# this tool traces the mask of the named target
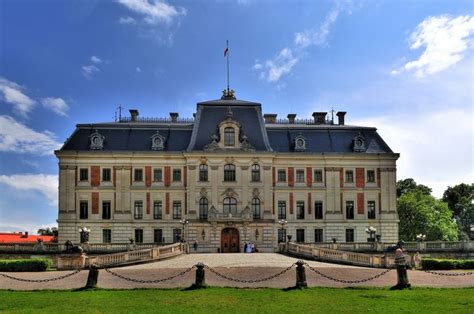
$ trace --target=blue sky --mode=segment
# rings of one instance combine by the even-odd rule
[[[401,154],[398,164],[398,178],[410,177],[433,188],[438,198],[448,185],[474,182],[473,159],[474,7],[469,1],[258,1],[254,0],[174,1],[143,0],[89,1],[2,0],[0,4],[0,230],[34,230],[41,225],[53,225],[57,216],[57,161],[52,152],[71,134],[76,123],[112,121],[117,106],[139,109],[141,116],[168,116],[169,111],[178,111],[181,117],[191,117],[197,101],[219,98],[226,84],[224,51],[226,39],[230,40],[231,85],[239,99],[261,102],[265,113],[276,113],[282,118],[291,112],[302,118],[310,118],[313,111],[347,110],[346,123],[375,126],[393,149]]]

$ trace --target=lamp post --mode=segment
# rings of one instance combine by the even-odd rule
[[[90,229],[84,226],[79,228],[80,238],[80,243],[88,243],[89,241],[89,239]]]
[[[282,240],[279,242],[285,242],[285,236],[284,227],[288,222],[284,219],[282,219],[277,222],[280,224],[281,228],[281,239],[278,240]]]
[[[416,237],[417,241],[422,242],[426,240],[426,235],[424,234],[420,234],[416,235]]]
[[[368,242],[375,242],[375,235],[376,231],[377,231],[375,227],[369,226],[369,227],[365,229],[366,233],[369,235]]]
[[[182,229],[181,242],[185,242],[185,226],[189,224],[189,221],[185,218],[184,218],[179,221],[182,225]]]

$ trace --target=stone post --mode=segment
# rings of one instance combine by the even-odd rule
[[[307,286],[305,270],[304,265],[304,261],[300,260],[295,264],[297,264],[296,271],[296,288],[306,288]]]
[[[93,266],[90,266],[87,282],[85,288],[88,289],[92,289],[97,288],[97,285],[99,273],[99,269],[95,266],[91,265]]]
[[[397,284],[395,287],[399,289],[402,289],[411,287],[411,285],[409,282],[407,272],[407,268],[409,268],[405,265],[397,265]]]
[[[195,265],[196,267],[196,275],[194,287],[197,288],[203,288],[205,285],[205,272],[204,267],[206,266],[202,263],[199,263]]]

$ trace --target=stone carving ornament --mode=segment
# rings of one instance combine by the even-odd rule
[[[158,129],[156,133],[151,138],[151,140],[152,144],[151,149],[155,151],[159,151],[164,149],[166,138],[160,134],[159,133]]]
[[[103,148],[105,137],[99,133],[97,129],[96,128],[95,132],[90,135],[90,149],[95,150],[102,150]]]
[[[357,136],[353,139],[353,151],[356,152],[365,152],[366,149],[365,144],[366,141],[362,134],[359,132]]]

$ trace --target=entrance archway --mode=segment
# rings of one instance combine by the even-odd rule
[[[221,252],[224,253],[237,253],[240,251],[239,232],[236,228],[224,228],[221,233]]]

